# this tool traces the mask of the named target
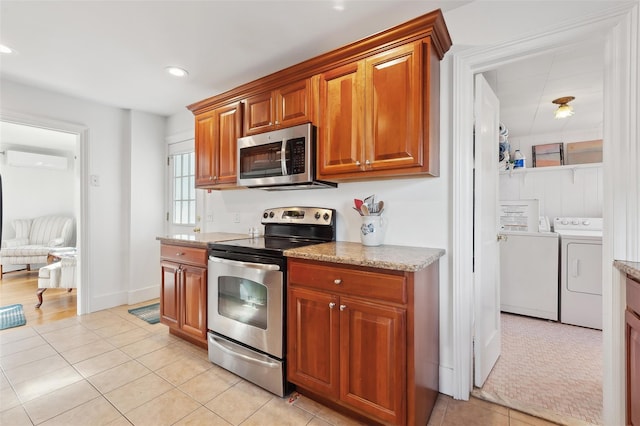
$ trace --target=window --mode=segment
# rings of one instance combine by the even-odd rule
[[[173,224],[180,225],[195,225],[196,221],[196,205],[195,182],[195,152],[183,153],[171,155],[173,166],[173,180],[172,178],[173,194],[172,200],[173,208]]]

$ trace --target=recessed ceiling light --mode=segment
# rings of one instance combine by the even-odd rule
[[[335,0],[333,5],[333,9],[337,11],[342,11],[345,9],[344,2],[341,0]]]
[[[15,52],[14,50],[7,46],[3,44],[0,44],[0,53],[5,54],[10,54]]]
[[[186,70],[179,67],[171,66],[167,67],[166,66],[166,71],[170,74],[177,77],[185,77],[189,74]]]

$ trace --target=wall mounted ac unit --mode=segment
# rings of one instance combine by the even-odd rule
[[[46,168],[64,170],[68,168],[68,158],[60,156],[50,155],[18,151],[8,150],[6,151],[7,159],[7,164],[11,166],[22,167]]]

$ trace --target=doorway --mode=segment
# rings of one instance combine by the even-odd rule
[[[87,283],[87,262],[84,250],[87,246],[86,225],[87,200],[86,169],[88,130],[84,127],[60,121],[2,111],[0,115],[0,125],[16,131],[15,135],[22,134],[25,139],[8,142],[3,142],[3,146],[7,143],[11,145],[21,145],[27,149],[59,153],[67,152],[69,157],[69,173],[73,175],[67,183],[73,195],[68,201],[66,209],[75,218],[75,244],[77,252],[76,281],[76,316],[88,312],[89,289]],[[4,221],[3,225],[6,231],[10,227],[9,222],[12,218],[9,213],[7,201],[5,202]],[[26,217],[38,216],[35,209],[27,209],[30,211],[19,212]],[[2,182],[7,187],[14,184],[6,181]],[[44,293],[44,305],[46,305],[47,293]]]
[[[455,260],[453,267],[453,346],[453,362],[454,370],[453,397],[466,400],[471,390],[473,362],[471,355],[474,329],[484,319],[474,315],[473,258],[481,254],[473,252],[472,242],[473,228],[473,198],[469,191],[473,181],[471,140],[473,129],[473,75],[517,59],[535,56],[539,52],[591,37],[604,35],[607,43],[605,86],[606,101],[604,142],[606,147],[603,168],[606,176],[603,215],[605,228],[615,225],[616,234],[605,235],[603,242],[603,422],[613,424],[624,423],[624,368],[621,351],[624,325],[616,312],[624,310],[618,280],[620,276],[612,268],[614,253],[618,258],[634,257],[635,252],[623,249],[638,240],[634,228],[627,229],[629,217],[636,217],[633,206],[613,211],[613,201],[629,196],[637,202],[637,197],[625,187],[624,170],[636,170],[637,157],[629,148],[633,143],[636,122],[635,109],[625,107],[638,104],[637,92],[632,89],[638,77],[630,73],[637,61],[637,39],[633,39],[637,26],[637,6],[630,5],[623,9],[612,9],[568,27],[559,28],[522,40],[514,40],[498,47],[471,49],[454,56],[452,73],[454,90],[452,103],[453,141],[452,151],[454,164],[462,165],[453,176],[453,210],[457,212],[453,221],[452,256]]]
[[[503,201],[531,203],[539,209],[535,214],[553,223],[554,217],[602,217],[602,163],[576,164],[565,160],[576,142],[602,140],[603,120],[604,39],[576,43],[539,53],[534,57],[512,62],[482,73],[500,103],[501,140],[512,155],[517,149],[526,156],[526,169],[500,170],[496,158],[489,171],[500,176],[496,205]],[[511,289],[528,284],[530,296],[518,300],[516,309],[512,304],[514,300],[500,302],[507,312],[500,315],[502,343],[502,353],[487,380],[479,388],[478,379],[472,394],[482,398],[501,402],[513,408],[536,413],[554,421],[574,418],[596,424],[602,423],[602,332],[559,323],[558,253],[550,253],[559,248],[556,234],[539,234],[535,228],[530,233],[509,235],[499,245],[512,251],[508,257],[513,258],[516,252],[527,261],[516,259],[527,275],[518,277],[512,266],[501,285]],[[557,167],[533,167],[532,146],[561,143],[565,153]],[[560,120],[554,118],[555,105],[551,101],[566,94],[575,96],[576,115]],[[549,299],[544,305],[550,311],[539,312],[540,304],[536,298],[544,296]],[[500,271],[507,266],[499,264]]]

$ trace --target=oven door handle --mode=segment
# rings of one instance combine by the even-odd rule
[[[235,266],[253,268],[263,270],[272,271],[276,271],[280,270],[280,266],[272,264],[262,264],[226,259],[210,256],[209,259],[210,262],[215,262]]]
[[[233,357],[241,358],[246,361],[267,367],[272,368],[278,368],[280,365],[276,362],[271,362],[260,360],[244,354],[238,352],[226,346],[223,341],[219,339],[214,336],[210,335],[209,342],[215,345],[220,350],[224,352]]]

